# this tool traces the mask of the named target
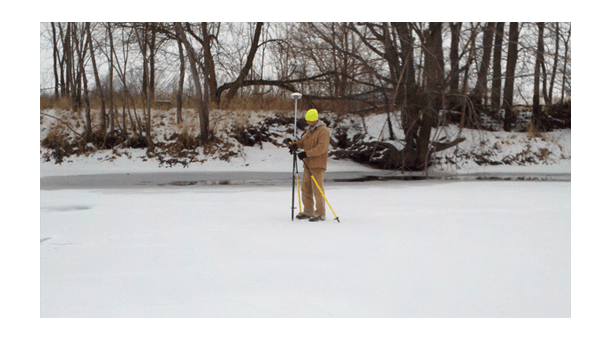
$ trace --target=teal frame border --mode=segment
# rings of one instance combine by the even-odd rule
[[[580,308],[581,258],[580,245],[581,213],[580,166],[575,164],[572,169],[572,232],[572,317],[568,319],[39,319],[39,246],[33,245],[33,331],[296,331],[578,331],[581,323]],[[427,335],[274,335],[199,335],[126,335],[83,335],[52,335],[35,335],[35,343],[48,348],[138,348],[248,348],[428,348],[495,348],[568,348],[583,340],[583,335],[562,335],[555,339],[550,335],[505,334],[501,335]],[[440,20],[461,21],[570,21],[574,26],[582,21],[578,12],[523,12],[483,11],[400,13],[378,12],[315,12],[309,11],[273,12],[127,12],[50,11],[33,13],[33,34],[39,33],[39,21],[240,21],[393,21],[399,20],[418,21]],[[10,277],[21,277],[24,281],[11,284],[11,328],[28,331],[28,234],[19,218],[20,225],[9,224],[20,241],[6,244],[19,253],[10,256],[3,254]],[[39,238],[39,166],[37,162],[39,143],[39,132],[34,125],[32,152],[33,156],[33,226],[33,241]],[[17,84],[18,90],[5,95],[13,98],[17,92],[19,99],[8,103],[21,103],[12,116],[23,120],[8,125],[11,132],[19,133],[12,146],[21,148],[18,152],[29,152],[22,147],[29,130],[22,109],[24,93],[22,84]],[[33,35],[33,118],[39,117],[39,94],[35,89],[39,79],[39,38]],[[573,103],[572,129],[574,161],[579,162],[581,131],[580,104],[576,99]],[[581,58],[578,32],[573,33],[572,57],[575,70],[572,74],[573,88],[577,94],[583,77],[579,70]],[[45,8],[43,1],[26,1],[28,5],[12,5],[18,12],[18,24],[12,24],[22,30],[29,7]],[[26,177],[22,175],[6,181],[16,188],[15,192],[27,192]],[[30,348],[30,337],[17,338],[11,335],[11,348]],[[28,171],[21,154],[7,161],[23,173]],[[24,82],[22,72],[16,70],[9,74],[9,80]],[[60,1],[62,7],[80,8],[80,4],[73,1]],[[456,6],[478,8],[477,2],[461,1]],[[27,217],[29,212],[21,205],[14,211],[21,217]],[[446,7],[441,1],[428,1],[426,6]],[[300,2],[301,7],[317,7],[316,1]],[[197,7],[202,5],[187,1],[178,1],[185,7]],[[275,2],[263,2],[259,7],[281,7]],[[116,1],[103,1],[102,6],[119,7]],[[503,1],[498,5],[507,6],[515,7],[515,1]],[[382,7],[398,7],[399,5],[387,1]],[[22,69],[24,64],[13,61],[14,68]],[[232,1],[239,8],[247,7],[245,3]],[[15,43],[15,48],[23,48],[23,43]],[[15,301],[15,295],[27,298]],[[572,7],[583,7],[586,13],[585,5],[577,4]],[[584,31],[588,33],[589,25],[584,24]],[[577,1],[568,1],[570,7]],[[584,251],[589,246],[584,241]],[[542,2],[541,7],[549,7]]]

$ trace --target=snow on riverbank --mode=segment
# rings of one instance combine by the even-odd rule
[[[287,149],[277,147],[270,143],[263,143],[263,148],[257,147],[244,147],[245,158],[233,158],[228,162],[210,158],[204,163],[194,163],[186,167],[179,165],[168,167],[159,164],[158,160],[146,159],[146,149],[126,149],[127,154],[115,158],[110,149],[88,156],[71,157],[60,165],[49,162],[40,161],[41,176],[84,175],[112,173],[163,172],[210,172],[233,171],[258,172],[292,172],[292,158]],[[374,169],[346,160],[329,160],[328,171],[375,171]]]
[[[571,173],[571,129],[538,134],[527,133],[491,132],[466,129],[459,130],[455,125],[434,129],[431,137],[438,141],[450,141],[460,138],[466,138],[463,142],[449,149],[437,153],[429,173],[440,175],[448,174],[527,173],[552,174]],[[116,173],[155,172],[257,171],[268,172],[291,172],[291,158],[286,149],[268,142],[252,146],[237,146],[240,155],[230,157],[228,161],[220,160],[213,155],[201,156],[203,163],[194,162],[186,167],[180,164],[172,166],[162,164],[155,158],[148,158],[145,149],[120,148],[115,150],[99,150],[79,156],[70,156],[59,165],[40,159],[40,176],[74,175]],[[385,115],[373,115],[363,119],[347,118],[336,128],[345,127],[349,136],[357,133],[366,132],[366,140],[388,140],[389,136]],[[236,124],[254,125],[277,115],[292,117],[293,113],[252,112],[240,113],[215,111],[212,120],[213,127],[221,130]],[[163,140],[171,133],[188,130],[194,135],[198,129],[194,121],[180,126],[175,124],[175,112],[171,110],[166,112],[157,112],[155,120],[159,123],[154,129],[157,137]],[[376,171],[366,166],[347,160],[333,160],[333,155],[329,162],[328,171]],[[41,140],[58,123],[54,120],[43,117],[40,134]],[[280,145],[289,128],[275,126],[270,129],[280,136],[275,139]],[[69,114],[47,111],[53,115],[59,115],[75,123],[80,123],[82,119]],[[403,147],[403,132],[395,129],[398,140],[392,143],[399,148]],[[48,149],[41,148],[42,156]]]

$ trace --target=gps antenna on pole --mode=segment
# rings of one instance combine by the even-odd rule
[[[298,141],[297,140],[296,132],[297,120],[297,101],[301,99],[302,95],[301,93],[292,93],[291,96],[292,99],[295,100],[295,104],[294,129],[294,142]]]
[[[291,214],[292,222],[294,219],[294,210],[295,208],[294,203],[295,191],[296,179],[298,175],[297,164],[297,155],[295,151],[293,154],[293,161],[292,184],[292,203]],[[302,93],[292,93],[291,96],[292,99],[295,100],[295,104],[294,127],[294,135],[292,144],[297,141],[296,126],[297,128],[297,101],[302,98]]]

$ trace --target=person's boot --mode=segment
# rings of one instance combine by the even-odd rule
[[[307,215],[302,212],[301,212],[295,217],[300,220],[305,219],[310,219],[311,217],[312,216]]]
[[[325,220],[325,216],[314,216],[310,218],[309,221],[312,222],[324,221]]]

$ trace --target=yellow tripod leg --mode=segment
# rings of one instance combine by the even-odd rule
[[[296,178],[297,188],[298,196],[299,208],[299,212],[302,213],[301,204],[300,193],[299,176],[298,172],[296,172]]]
[[[311,173],[311,177],[314,182],[319,190],[324,199],[334,215],[336,220],[340,223],[338,216],[336,215],[329,202],[326,198],[323,192],[315,178]]]

